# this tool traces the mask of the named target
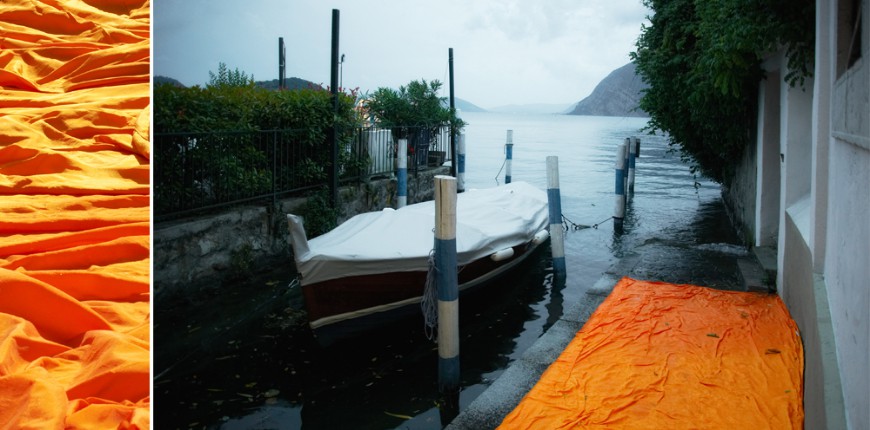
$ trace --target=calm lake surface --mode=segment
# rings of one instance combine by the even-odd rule
[[[441,416],[437,383],[437,345],[425,338],[422,318],[412,318],[385,329],[327,347],[320,347],[305,328],[284,323],[302,308],[299,288],[286,288],[294,276],[290,261],[287,265],[206,297],[173,309],[156,309],[154,407],[156,428],[263,429],[401,428],[414,429],[440,429],[450,418]],[[574,223],[599,227],[566,232],[567,279],[564,285],[554,285],[547,248],[532,256],[517,272],[460,301],[461,373],[460,409],[465,408],[517,359],[630,248],[668,231],[678,231],[706,205],[721,198],[718,185],[694,177],[677,153],[669,152],[664,138],[641,134],[647,119],[524,114],[464,113],[467,152],[466,189],[491,187],[504,182],[504,147],[507,130],[513,130],[513,181],[524,181],[546,189],[546,156],[558,155],[563,214]],[[615,146],[632,135],[642,137],[641,153],[636,165],[636,184],[623,235],[613,234]],[[191,341],[162,350],[166,340],[182,335]]]

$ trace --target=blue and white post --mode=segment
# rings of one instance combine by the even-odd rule
[[[507,184],[511,183],[512,177],[512,166],[513,134],[513,130],[507,130],[506,142],[505,147],[506,158],[505,163],[505,183]]]
[[[547,162],[547,189],[549,213],[549,225],[554,274],[558,277],[564,277],[566,274],[566,266],[564,250],[564,232],[562,221],[561,200],[559,186],[558,156],[548,156],[546,160]]]
[[[407,202],[407,139],[398,139],[397,158],[397,209],[406,206]]]
[[[635,146],[635,157],[638,158],[640,157],[640,153],[641,139],[635,136],[634,135],[631,139]]]
[[[444,394],[458,392],[460,371],[459,360],[459,321],[458,282],[456,240],[456,205],[457,199],[456,178],[439,174],[435,179],[435,267],[436,271],[435,278],[438,300],[437,305],[438,317],[439,391]]]
[[[625,139],[628,143],[629,152],[628,177],[628,192],[632,194],[634,190],[635,176],[636,150],[635,138]]]
[[[625,213],[626,200],[625,195],[625,153],[627,148],[625,144],[621,144],[617,146],[615,173],[615,197],[614,226],[616,231],[622,230]]]
[[[457,145],[457,192],[461,193],[465,191],[465,175],[466,157],[465,134],[461,132],[458,136]]]

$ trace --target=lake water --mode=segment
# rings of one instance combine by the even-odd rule
[[[534,255],[513,275],[460,301],[461,373],[460,409],[466,407],[517,359],[631,247],[669,231],[677,231],[705,205],[720,198],[718,185],[695,178],[677,154],[669,151],[664,138],[642,134],[646,119],[523,114],[465,113],[467,155],[466,188],[485,188],[504,182],[504,147],[507,130],[513,130],[513,178],[546,189],[546,156],[558,155],[563,214],[574,223],[599,227],[567,232],[565,243],[568,273],[565,285],[554,285],[547,249]],[[434,429],[443,427],[437,385],[437,345],[425,338],[421,317],[325,348],[318,345],[303,328],[281,325],[281,315],[302,307],[298,290],[274,289],[274,285],[288,285],[293,273],[280,268],[237,286],[234,292],[223,292],[227,307],[215,306],[213,318],[233,307],[273,305],[265,319],[252,318],[220,328],[188,323],[187,331],[214,330],[215,334],[192,346],[185,357],[170,359],[178,364],[155,381],[155,428],[285,429],[382,428]],[[642,137],[641,153],[636,166],[636,185],[622,235],[615,234],[610,218],[614,211],[614,173],[616,145],[633,135]],[[160,347],[162,328],[155,328],[156,346]],[[159,370],[167,367],[165,362],[155,367]]]

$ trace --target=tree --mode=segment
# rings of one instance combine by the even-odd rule
[[[814,44],[814,0],[644,0],[644,4],[655,12],[648,27],[644,26],[637,42],[637,50],[630,54],[648,87],[639,106],[651,116],[648,128],[653,131],[665,131],[669,136],[671,144],[679,146],[685,159],[691,163],[693,172],[697,171],[720,183],[730,179],[736,163],[749,143],[755,123],[758,83],[765,77],[760,65],[764,54],[785,48],[790,71],[785,78],[792,85],[803,84],[804,78],[811,75]]]
[[[211,82],[204,88],[197,86],[186,88],[170,84],[156,84],[154,90],[154,119],[155,141],[161,160],[160,175],[155,174],[155,209],[161,213],[179,210],[192,195],[216,204],[246,196],[266,195],[278,184],[316,185],[327,180],[326,166],[331,162],[331,142],[326,137],[334,126],[339,130],[339,160],[341,172],[351,175],[365,167],[366,160],[357,159],[351,150],[355,128],[360,126],[358,112],[354,109],[355,93],[338,93],[338,112],[334,112],[331,92],[316,88],[288,91],[272,91],[257,87],[249,76],[239,70],[229,71],[222,62],[216,74],[210,72]]]
[[[444,126],[452,126],[459,130],[466,124],[452,111],[444,104],[446,98],[438,97],[438,92],[442,84],[437,79],[428,83],[424,80],[410,82],[407,86],[401,86],[398,91],[384,87],[378,88],[370,97],[367,102],[368,110],[379,126],[393,129],[394,135],[402,138],[407,132],[406,128],[425,128],[434,130]]]
[[[245,87],[254,86],[254,80],[253,75],[248,76],[237,68],[233,70],[228,70],[226,64],[220,61],[217,74],[209,71],[209,87]]]

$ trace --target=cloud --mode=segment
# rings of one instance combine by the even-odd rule
[[[277,38],[283,36],[287,44],[288,74],[321,83],[329,83],[331,8],[340,9],[340,49],[347,57],[342,67],[344,86],[373,90],[380,86],[397,87],[415,79],[447,81],[447,50],[454,47],[457,96],[486,107],[515,103],[568,103],[580,100],[608,73],[626,63],[647,12],[639,0],[613,0],[609,2],[586,0],[549,0],[545,2],[513,0],[442,0],[386,0],[375,2],[336,0],[329,6],[317,0],[239,2],[227,0],[154,0],[154,73],[171,76],[189,85],[205,83],[219,61],[263,80],[277,77]]]

